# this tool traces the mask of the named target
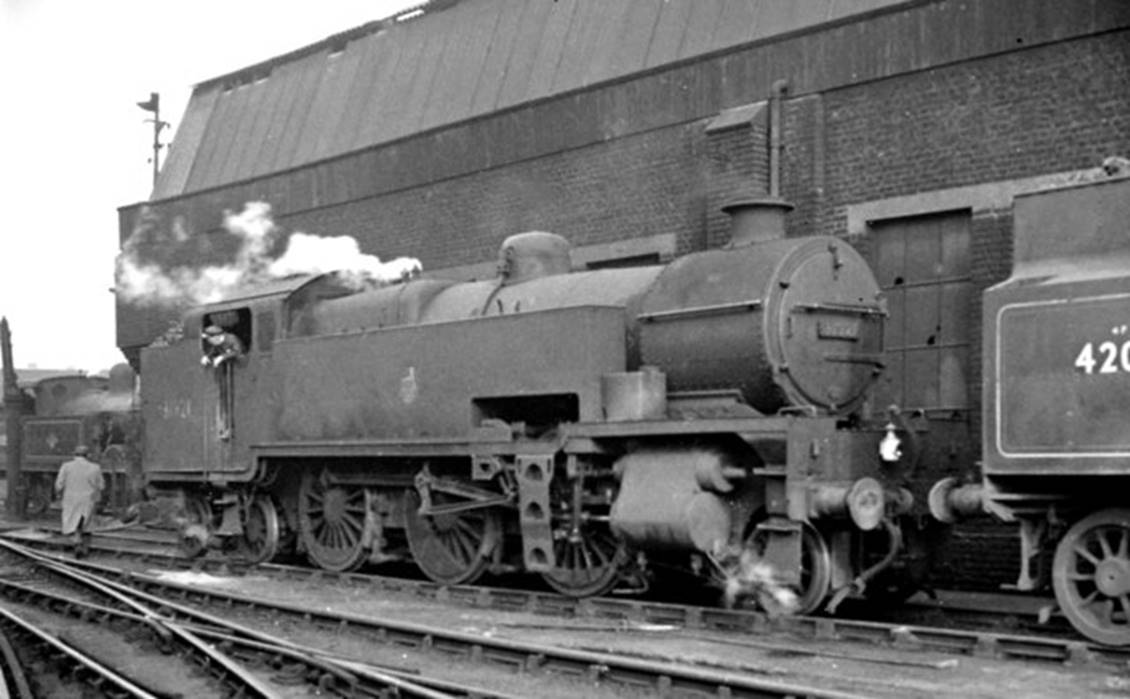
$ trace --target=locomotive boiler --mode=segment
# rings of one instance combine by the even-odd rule
[[[1019,525],[1021,547],[1018,589],[1032,591],[1053,587],[1059,610],[1082,634],[1099,643],[1130,646],[1130,407],[1130,191],[1130,177],[1121,177],[1018,196],[1014,206],[1014,269],[1010,278],[984,292],[983,482],[964,485],[950,478],[939,482],[930,494],[931,511],[944,522],[985,511]]]
[[[801,611],[815,610],[836,590],[842,595],[897,564],[902,551],[900,521],[915,505],[901,483],[897,454],[878,455],[884,424],[869,425],[859,412],[881,367],[884,307],[868,265],[850,245],[833,237],[785,238],[783,220],[788,205],[773,198],[731,204],[732,240],[723,248],[685,255],[666,265],[574,272],[567,241],[550,233],[521,233],[503,242],[495,279],[466,283],[424,278],[379,288],[359,288],[340,273],[287,279],[193,310],[183,319],[183,334],[146,348],[141,355],[148,483],[219,540],[237,543],[255,561],[292,547],[323,568],[342,571],[372,562],[412,559],[427,576],[442,584],[470,583],[485,572],[532,571],[562,593],[583,596],[646,582],[662,564],[707,577],[724,575],[738,559],[764,562],[777,580],[798,590]],[[221,370],[201,366],[202,330],[214,325],[233,336],[244,353]]]

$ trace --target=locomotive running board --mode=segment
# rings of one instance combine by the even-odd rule
[[[711,434],[738,434],[756,439],[768,436],[782,436],[788,433],[793,424],[799,418],[792,416],[777,416],[773,417],[727,418],[691,420],[664,420],[592,423],[577,423],[562,426],[561,430],[566,440],[566,451],[572,440],[630,438],[636,437]]]
[[[259,458],[357,457],[363,458],[426,457],[489,455],[507,455],[553,453],[561,448],[560,440],[548,442],[480,440],[460,438],[431,438],[411,440],[319,441],[259,443],[251,446],[252,453]]]

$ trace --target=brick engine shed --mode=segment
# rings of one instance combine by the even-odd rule
[[[143,218],[160,232],[141,252],[161,264],[218,264],[233,252],[220,234],[223,214],[254,200],[267,202],[281,227],[326,236],[354,236],[366,254],[419,257],[427,273],[462,278],[488,277],[501,239],[524,230],[553,231],[573,242],[575,263],[586,267],[651,263],[724,244],[728,221],[719,206],[732,197],[774,190],[797,207],[787,220],[790,237],[821,233],[845,237],[870,257],[891,306],[886,345],[889,365],[871,409],[894,403],[980,432],[980,292],[1010,272],[1013,196],[1090,177],[1107,156],[1130,156],[1130,4],[1122,0],[624,0],[434,0],[419,11],[365,25],[196,86],[150,200],[120,208],[120,236],[126,242]],[[181,309],[118,303],[117,345],[132,359],[177,319]],[[976,444],[952,445],[952,471],[975,463]]]

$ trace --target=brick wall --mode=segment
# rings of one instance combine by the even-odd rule
[[[952,65],[826,93],[824,125],[826,132],[826,195],[831,203],[845,203],[1098,165],[1104,156],[1130,151],[1130,33],[1115,33]]]
[[[676,233],[680,252],[700,248],[709,180],[704,165],[706,142],[703,123],[698,122],[642,133],[470,175],[285,217],[282,221],[288,228],[324,235],[351,235],[361,241],[362,248],[384,257],[407,255],[420,258],[426,270],[493,260],[499,244],[508,234],[539,229],[564,235],[577,247],[665,233]]]
[[[788,100],[784,113],[783,196],[798,206],[789,221],[790,236],[816,233],[846,235],[845,207],[852,204],[1097,166],[1105,156],[1130,154],[1130,32],[1115,32],[960,63]],[[1007,277],[1011,269],[1011,210],[975,211],[972,222],[972,271],[975,300],[970,310],[972,355],[969,396],[980,396],[980,291]],[[866,234],[849,238],[867,256],[871,250]],[[979,434],[979,409],[973,408],[973,434]]]

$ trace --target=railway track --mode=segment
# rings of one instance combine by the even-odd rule
[[[425,653],[514,668],[547,677],[564,676],[607,687],[624,687],[666,696],[803,697],[842,699],[857,695],[824,687],[766,679],[718,667],[708,669],[609,652],[580,651],[549,645],[490,638],[431,626],[342,614],[211,590],[204,590],[93,564],[75,564],[7,542],[0,542],[6,554],[23,556],[41,568],[81,585],[92,585],[116,601],[117,609],[62,595],[53,590],[6,580],[0,582],[0,595],[23,605],[57,609],[76,618],[95,618],[106,624],[128,623],[182,644],[192,637],[223,649],[211,660],[235,675],[224,680],[233,687],[238,679],[248,687],[219,693],[224,696],[278,696],[229,669],[254,656],[256,666],[270,665],[269,660],[306,666],[296,676],[311,679],[313,692],[332,691],[345,696],[446,696],[507,697],[505,693],[440,683],[432,690],[420,677],[397,677],[390,686],[389,672],[326,652],[296,645],[230,621],[234,608],[275,617],[284,616],[337,633],[361,633],[369,644],[376,640],[399,649],[412,648]],[[203,604],[224,609],[224,618],[195,609]],[[129,585],[108,579],[111,575],[129,581]],[[169,596],[180,596],[186,603],[171,602]],[[376,688],[368,689],[365,682],[377,683]]]
[[[834,640],[973,657],[1078,666],[1092,664],[1121,668],[1130,664],[1130,649],[1103,646],[1078,639],[1065,624],[1058,633],[1025,634],[991,629],[1008,610],[958,609],[946,610],[976,625],[972,628],[950,628],[908,623],[904,620],[876,621],[845,616],[797,616],[773,618],[759,612],[615,597],[577,599],[546,592],[479,586],[441,586],[429,581],[358,573],[338,573],[305,567],[271,563],[256,567],[257,573],[295,582],[315,581],[401,594],[482,609],[525,612],[561,617],[613,620],[641,624],[663,624],[705,632],[756,634],[778,632],[816,641]],[[120,530],[107,537],[96,537],[95,547],[121,560],[133,560],[165,566],[231,573],[231,563],[223,559],[187,558],[179,550],[173,536],[157,533],[165,543],[155,546],[154,533]],[[27,543],[47,548],[62,549],[60,542],[47,539]],[[130,548],[117,545],[123,541],[131,542]]]
[[[212,616],[194,613],[54,558],[5,545],[6,552],[24,557],[35,570],[27,582],[17,582],[10,568],[0,582],[0,595],[13,606],[32,611],[33,621],[8,609],[1,610],[0,625],[19,639],[23,654],[5,651],[3,665],[10,696],[61,696],[70,685],[77,685],[83,695],[138,697],[194,696],[282,697],[331,695],[358,697],[400,696],[439,699],[446,697],[480,696],[507,699],[505,694],[468,691],[436,681],[422,680],[403,670],[379,668],[274,639]],[[116,668],[94,656],[114,655],[92,645],[106,642],[106,634],[92,635],[69,629],[67,635],[83,640],[70,643],[51,631],[50,615],[108,629],[130,640],[131,657]],[[194,665],[199,671],[190,675],[169,668],[169,657]],[[158,652],[148,662],[148,667],[160,666],[156,672],[146,672],[146,646],[155,646]],[[93,595],[105,598],[102,602],[92,600]]]

